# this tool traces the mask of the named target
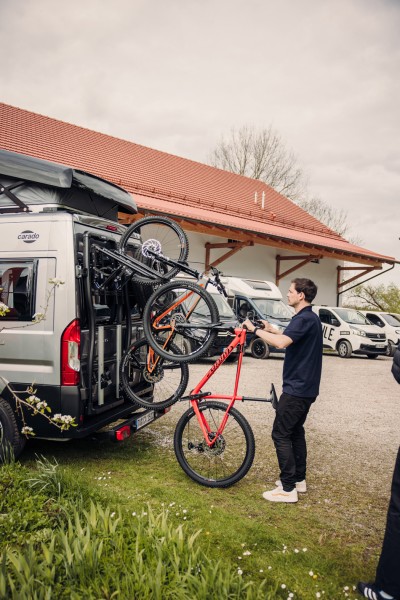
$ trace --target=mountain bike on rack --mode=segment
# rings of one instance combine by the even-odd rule
[[[234,406],[236,401],[268,402],[276,409],[278,400],[273,383],[269,398],[257,398],[238,395],[238,390],[247,329],[243,328],[235,328],[232,342],[216,361],[189,395],[181,398],[190,402],[191,406],[181,417],[176,426],[174,437],[174,448],[177,460],[184,471],[193,481],[205,486],[215,488],[226,488],[236,483],[246,475],[253,463],[255,452],[255,442],[253,432],[250,425],[243,415]],[[238,345],[240,349],[233,392],[230,394],[222,395],[202,390],[209,380]]]
[[[105,264],[100,268],[93,269],[93,287],[99,295],[107,289],[119,290],[130,282],[134,282],[141,292],[146,286],[150,291],[145,297],[143,317],[144,334],[153,350],[162,357],[168,359],[172,356],[178,362],[185,362],[196,359],[205,353],[214,341],[217,331],[210,327],[219,324],[218,309],[211,295],[207,293],[206,288],[209,284],[213,284],[224,294],[217,269],[211,269],[210,275],[205,278],[205,284],[201,285],[193,281],[168,281],[173,277],[182,272],[198,281],[205,277],[202,273],[189,267],[186,261],[188,250],[188,242],[185,234],[178,224],[164,217],[153,216],[140,219],[128,228],[121,238],[117,250],[93,244],[90,251],[105,260],[92,260],[93,264]],[[166,250],[172,255],[166,257]],[[181,352],[175,351],[178,346]]]
[[[207,351],[218,333],[216,327],[219,322],[218,310],[212,296],[205,290],[211,283],[224,293],[217,269],[212,269],[204,284],[200,285],[192,281],[167,282],[181,271],[199,281],[204,275],[189,267],[185,261],[188,253],[188,243],[186,235],[176,223],[164,217],[153,216],[140,219],[128,228],[122,236],[117,250],[94,243],[85,252],[93,255],[92,286],[95,293],[101,294],[108,290],[113,293],[134,281],[136,292],[144,302],[143,324],[146,338],[133,342],[123,354],[120,364],[120,380],[123,392],[133,402],[147,408],[162,409],[171,405],[184,393],[188,379],[188,370],[186,362],[196,359]]]

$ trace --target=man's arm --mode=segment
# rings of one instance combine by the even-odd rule
[[[276,329],[271,326],[268,322],[263,320],[262,322],[266,329],[257,328],[256,336],[263,340],[268,344],[277,348],[278,349],[284,349],[293,343],[293,340],[289,337],[283,334],[278,333]],[[242,324],[252,333],[256,327],[253,324],[248,318]]]

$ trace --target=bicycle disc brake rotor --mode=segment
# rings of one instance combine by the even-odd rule
[[[142,371],[143,377],[147,382],[152,383],[157,383],[163,379],[164,375],[164,370],[161,368],[156,368],[154,372],[150,373],[146,368],[143,372]]]
[[[206,453],[216,456],[222,455],[226,447],[226,443],[224,438],[221,434],[219,435],[218,435],[212,447],[207,446],[205,449]],[[215,437],[215,432],[210,432],[208,435],[210,440],[213,440]]]
[[[151,258],[154,254],[158,254],[158,255],[162,253],[162,248],[161,244],[158,240],[152,239],[147,239],[142,245],[141,251],[144,257]]]

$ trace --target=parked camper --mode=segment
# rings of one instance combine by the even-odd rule
[[[387,342],[387,356],[393,356],[400,340],[400,320],[396,315],[386,312],[364,311],[359,311],[365,315],[372,324],[380,328],[380,330],[386,334]]]
[[[228,300],[232,307],[237,317],[242,320],[246,318],[248,312],[252,312],[255,319],[266,319],[281,332],[285,329],[293,315],[288,306],[283,302],[281,293],[277,286],[272,282],[263,280],[243,279],[235,277],[222,277],[221,280],[224,285],[228,295]],[[249,335],[249,348],[252,355],[257,358],[267,358],[271,352],[284,352],[266,344],[261,338],[255,338]]]
[[[37,437],[59,439],[81,438],[106,427],[116,440],[126,437],[163,414],[152,410],[144,411],[123,396],[120,387],[119,365],[123,350],[140,325],[132,310],[140,290],[132,285],[101,291],[95,279],[109,260],[109,268],[113,269],[112,260],[94,251],[94,245],[113,250],[125,228],[118,224],[118,209],[135,214],[136,207],[132,197],[123,189],[89,174],[60,165],[0,150],[0,300],[11,309],[0,318],[0,375],[10,382],[12,388],[24,398],[27,387],[33,384],[38,398],[47,402],[53,413],[73,416],[77,426],[62,432],[42,417],[26,412],[25,425],[32,427]],[[6,444],[10,444],[17,455],[22,449],[26,440],[21,434],[21,418],[5,384],[0,387],[0,455]],[[46,318],[34,323],[34,314],[44,313]],[[52,288],[51,282],[60,280],[65,284]]]
[[[318,306],[313,305],[312,309],[319,317],[322,323],[323,335],[323,346],[327,349],[336,350],[341,358],[349,358],[352,354],[365,355],[369,358],[374,359],[380,355],[385,355],[387,348],[386,334],[377,327],[371,324],[365,316],[355,309],[334,307]]]

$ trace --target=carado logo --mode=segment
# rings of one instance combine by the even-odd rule
[[[32,243],[36,241],[39,237],[39,234],[29,230],[27,230],[22,232],[18,235],[18,239],[23,241],[26,243]]]

